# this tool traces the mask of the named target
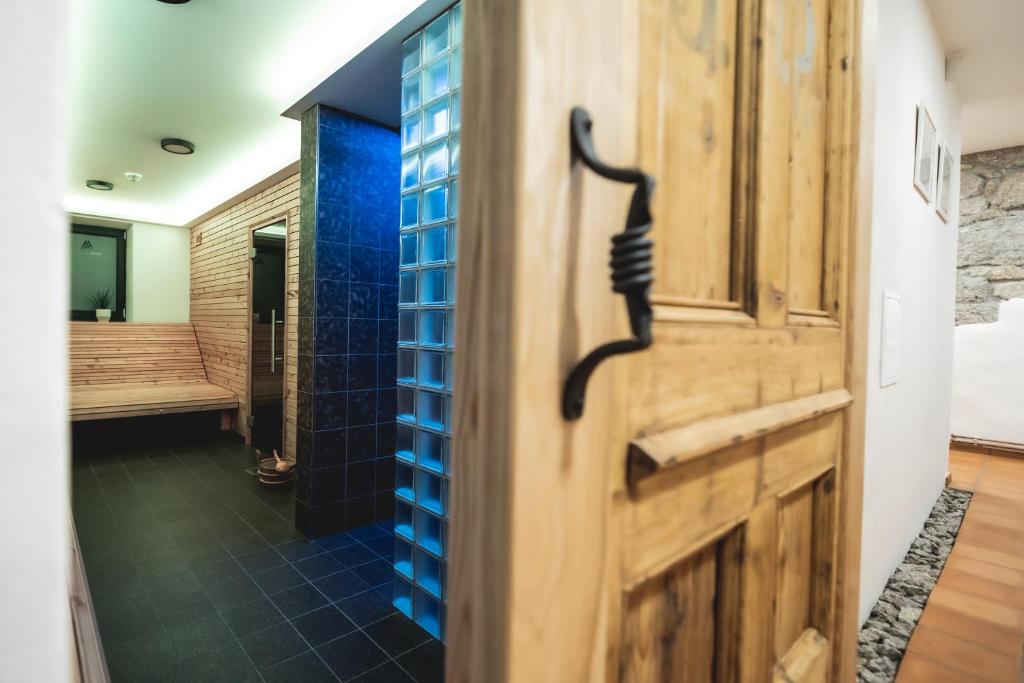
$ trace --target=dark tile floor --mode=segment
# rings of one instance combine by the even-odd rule
[[[235,436],[225,436],[183,416],[76,425],[73,449],[73,510],[112,681],[267,681],[443,681],[443,646],[391,607],[393,532],[387,525],[373,525],[311,542],[293,528],[294,501],[288,491],[266,490],[246,470],[254,465],[256,455]]]

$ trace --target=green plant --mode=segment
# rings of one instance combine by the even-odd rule
[[[109,309],[112,299],[112,293],[109,287],[103,291],[98,290],[92,293],[89,298],[90,303],[94,309]]]

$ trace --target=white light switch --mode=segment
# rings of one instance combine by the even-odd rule
[[[900,368],[901,340],[901,304],[899,296],[895,293],[890,291],[884,291],[883,296],[881,360],[880,386],[884,387],[892,385],[898,381]]]

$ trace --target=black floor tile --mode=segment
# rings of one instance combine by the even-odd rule
[[[336,683],[337,679],[316,653],[310,651],[278,664],[262,672],[263,677],[266,683]]]
[[[352,567],[361,565],[379,559],[379,557],[365,546],[360,543],[358,543],[332,551],[331,555],[337,560],[347,567]]]
[[[412,649],[430,639],[430,635],[420,627],[402,614],[396,613],[382,620],[370,624],[363,629],[389,656],[395,657]]]
[[[351,683],[414,683],[414,680],[391,659],[383,664],[353,679]]]
[[[299,585],[306,582],[306,579],[290,565],[286,564],[281,566],[258,573],[253,576],[253,580],[259,585],[266,594],[274,594]]]
[[[333,602],[339,601],[367,590],[370,586],[350,570],[344,570],[313,582],[317,589]]]
[[[361,627],[384,618],[396,612],[392,602],[374,590],[367,590],[340,601],[335,604],[357,625]]]
[[[223,585],[249,576],[234,559],[230,559],[191,567],[191,571],[204,586]]]
[[[222,612],[257,599],[263,595],[261,588],[250,578],[246,577],[222,584],[206,587],[206,594],[217,610]]]
[[[238,556],[236,560],[248,573],[253,574],[285,564],[286,560],[274,549],[269,547],[253,552]]]
[[[374,523],[366,526],[351,530],[348,532],[351,537],[361,542],[365,542],[377,538],[384,536],[388,533]]]
[[[350,570],[371,586],[378,586],[392,580],[394,575],[394,567],[392,563],[382,559],[379,559],[372,562],[354,567]]]
[[[263,630],[245,636],[240,639],[241,644],[246,653],[260,670],[266,669],[302,653],[310,648],[294,628],[288,622],[283,622]]]
[[[342,564],[327,552],[299,561],[293,563],[293,565],[306,579],[312,581],[329,575],[337,572],[345,568]]]
[[[290,562],[296,562],[325,552],[318,545],[305,539],[295,540],[276,546],[276,550]]]
[[[306,582],[298,586],[270,596],[272,602],[289,619],[326,605],[328,601],[321,592]]]
[[[382,536],[363,543],[364,545],[375,553],[386,559],[393,558],[395,543],[393,536]]]
[[[255,632],[284,621],[284,617],[268,598],[261,597],[253,601],[223,612],[221,616],[237,638]]]
[[[221,541],[227,551],[233,556],[238,556],[257,551],[268,547],[264,539],[254,532],[250,532],[242,535],[221,539]]]
[[[411,674],[418,683],[444,683],[444,665],[445,647],[441,642],[434,639],[430,640],[396,659],[397,663],[406,671]]]
[[[330,551],[354,545],[360,543],[345,532],[342,532],[316,539],[315,543],[321,548],[326,551]]]
[[[216,608],[200,587],[194,589],[161,595],[158,599],[153,595],[154,605],[162,624],[165,629],[191,622],[202,617],[216,613]]]
[[[140,680],[171,683],[180,680],[177,655],[168,638],[162,630],[155,633],[116,643],[105,643],[105,657],[112,683],[129,683]]]
[[[334,605],[328,605],[291,620],[292,624],[308,642],[311,646],[315,647],[356,630],[356,625]]]
[[[356,631],[317,648],[317,652],[330,668],[342,681],[346,681],[367,671],[378,666],[388,660],[387,655],[364,634],[360,631]]]

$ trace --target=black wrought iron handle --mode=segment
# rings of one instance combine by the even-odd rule
[[[634,184],[635,188],[628,211],[624,230],[612,237],[610,266],[613,291],[625,295],[633,338],[606,343],[598,347],[577,363],[566,380],[563,395],[563,414],[566,420],[576,420],[582,416],[588,380],[598,365],[611,356],[639,351],[649,347],[652,342],[651,324],[652,314],[649,299],[653,268],[652,259],[653,242],[646,237],[651,228],[650,202],[655,183],[653,178],[638,169],[613,167],[601,161],[596,154],[591,133],[592,121],[587,111],[580,107],[574,107],[571,113],[570,129],[573,156],[582,160],[586,166],[602,177],[618,182]]]

